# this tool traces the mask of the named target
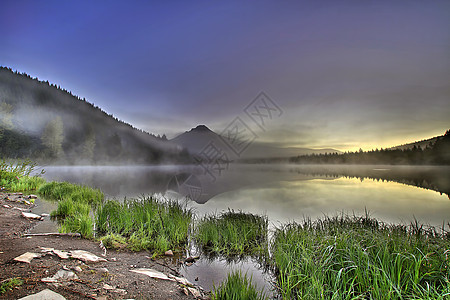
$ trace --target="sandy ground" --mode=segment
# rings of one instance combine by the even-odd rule
[[[32,205],[23,204],[23,196],[15,194],[0,193],[0,283],[10,278],[20,277],[24,283],[20,286],[1,295],[0,299],[15,299],[39,292],[48,288],[62,295],[67,299],[195,299],[192,293],[187,290],[185,286],[176,282],[152,278],[145,275],[129,272],[136,268],[150,268],[168,274],[179,276],[177,267],[185,261],[183,257],[176,259],[171,257],[161,258],[155,261],[150,259],[151,253],[147,252],[115,251],[107,251],[106,257],[97,242],[74,237],[62,236],[23,236],[40,221],[35,220],[31,221],[23,217],[21,209],[28,212]],[[84,250],[103,258],[108,261],[87,264],[76,259],[61,259],[55,255],[47,255],[33,259],[30,263],[16,262],[14,258],[27,252],[42,253],[41,247],[48,247],[66,251],[75,250]],[[50,277],[62,269],[71,270],[77,275],[77,279],[55,283],[43,283],[42,278]],[[203,294],[198,298],[209,298]]]

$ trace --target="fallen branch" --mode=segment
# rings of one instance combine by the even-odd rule
[[[77,237],[81,237],[81,234],[79,233],[28,233],[30,234],[25,234],[23,235],[27,237],[30,236],[62,236]]]

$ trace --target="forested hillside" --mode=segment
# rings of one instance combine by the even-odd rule
[[[423,165],[450,165],[450,130],[447,130],[444,135],[429,139],[425,148],[416,145],[402,149],[399,147],[394,147],[390,149],[379,149],[368,151],[349,152],[341,154],[335,153],[306,155],[289,158],[289,161],[295,163],[315,164],[318,163],[329,163],[333,164],[337,163],[346,164],[387,164],[398,165],[402,164]]]
[[[0,158],[29,158],[44,162],[77,164],[130,163],[146,163],[151,164],[167,162],[180,162],[189,161],[189,157],[177,147],[170,143],[163,137],[156,136],[135,128],[108,114],[92,104],[55,85],[31,77],[25,73],[20,74],[4,67],[0,67]]]

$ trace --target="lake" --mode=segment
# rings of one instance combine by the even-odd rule
[[[135,197],[156,193],[169,198],[182,198],[187,195],[193,196],[189,204],[200,215],[224,211],[230,209],[267,215],[272,225],[292,221],[301,221],[304,217],[315,218],[340,212],[362,214],[367,210],[374,217],[386,222],[395,223],[408,223],[416,219],[423,223],[438,226],[450,221],[450,201],[449,197],[450,167],[426,166],[352,166],[330,165],[231,165],[229,169],[224,171],[215,180],[202,173],[202,169],[194,166],[106,166],[90,167],[86,166],[46,167],[44,177],[48,180],[66,181],[83,184],[102,189],[108,198],[121,200],[125,197]],[[196,194],[188,192],[194,188],[197,190]]]
[[[138,197],[142,195],[155,194],[159,197],[185,199],[187,195],[194,200],[187,201],[187,205],[193,209],[199,217],[206,214],[219,213],[228,209],[267,215],[271,229],[294,220],[299,222],[306,218],[316,219],[327,215],[331,216],[342,213],[361,215],[367,211],[372,216],[384,222],[406,224],[416,220],[424,224],[439,227],[450,222],[450,167],[438,166],[378,166],[318,165],[257,165],[231,164],[228,168],[213,176],[198,166],[71,166],[45,167],[46,172],[44,176],[47,180],[66,181],[83,184],[102,189],[108,198],[121,200],[125,197]],[[203,258],[191,267],[182,269],[182,273],[191,281],[198,278],[198,284],[209,290],[213,282],[217,285],[226,275],[227,271],[238,268],[253,275],[253,280],[261,287],[267,286],[268,275],[259,270],[254,261],[243,261],[229,264],[223,260],[208,260]]]

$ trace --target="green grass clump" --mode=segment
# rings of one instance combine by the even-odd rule
[[[35,176],[26,176],[19,178],[17,181],[13,182],[9,185],[8,190],[12,192],[21,192],[34,191],[38,189],[41,186],[46,183],[45,179],[41,177]]]
[[[57,182],[53,181],[48,183],[44,185],[39,188],[38,193],[47,199],[59,201],[64,200],[71,200],[74,202],[81,202],[89,204],[93,206],[99,205],[104,200],[104,195],[101,190],[79,185],[66,182]]]
[[[33,176],[29,176],[36,168],[36,164],[28,160],[23,161],[19,161],[7,162],[4,160],[0,160],[0,187],[3,187],[7,190],[13,192],[21,191],[23,192],[28,191],[32,191],[38,189],[41,185],[45,183],[44,179],[40,177],[45,171],[41,171],[39,175]]]
[[[92,218],[88,215],[80,214],[74,214],[76,215],[71,215],[65,218],[60,226],[59,231],[63,233],[80,233],[82,237],[87,238],[93,238],[93,227],[94,223]]]
[[[129,248],[137,251],[146,249],[162,253],[167,250],[179,248],[187,243],[188,234],[192,218],[192,212],[183,207],[179,203],[174,201],[162,202],[153,197],[142,197],[144,198],[130,200],[126,199],[122,204],[116,201],[108,201],[102,204],[97,210],[95,215],[97,232],[101,235],[105,235],[112,234],[119,235],[126,239]]]
[[[70,199],[66,199],[58,202],[58,205],[56,210],[51,212],[51,217],[67,217],[73,215],[81,214],[82,215],[89,215],[91,208],[89,204],[81,202],[76,202]]]
[[[410,230],[405,226],[388,226],[368,217],[351,217],[343,215],[314,222],[306,221],[302,224],[288,224],[276,230],[272,244],[272,250],[279,290],[284,299],[444,299],[450,296],[450,259],[450,240],[446,237],[415,230]]]
[[[224,282],[217,288],[214,286],[212,294],[212,300],[249,300],[268,299],[267,298],[262,291],[260,292],[256,290],[256,288],[246,276],[244,276],[239,272],[234,272],[229,274],[225,282]]]
[[[51,216],[60,218],[60,227],[58,231],[68,233],[79,233],[86,238],[93,238],[93,228],[94,222],[91,216],[91,208],[95,208],[103,202],[104,196],[103,192],[101,190],[79,185],[73,184],[66,182],[57,182],[53,181],[45,184],[40,187],[38,191],[39,194],[47,199],[58,201],[58,205],[56,210],[51,212]]]
[[[23,280],[22,280],[19,278],[11,278],[2,282],[0,286],[0,296],[8,291],[13,289],[23,284]]]
[[[104,236],[100,238],[105,248],[110,249],[121,249],[126,247],[127,246],[127,242],[126,238],[122,237],[121,235],[115,234],[110,233],[110,234]]]
[[[206,251],[215,254],[219,254],[227,256],[256,255],[256,256],[266,254],[267,250],[267,242],[268,222],[267,217],[241,212],[228,211],[218,216],[208,216],[202,219],[196,227],[195,238],[196,242]]]

